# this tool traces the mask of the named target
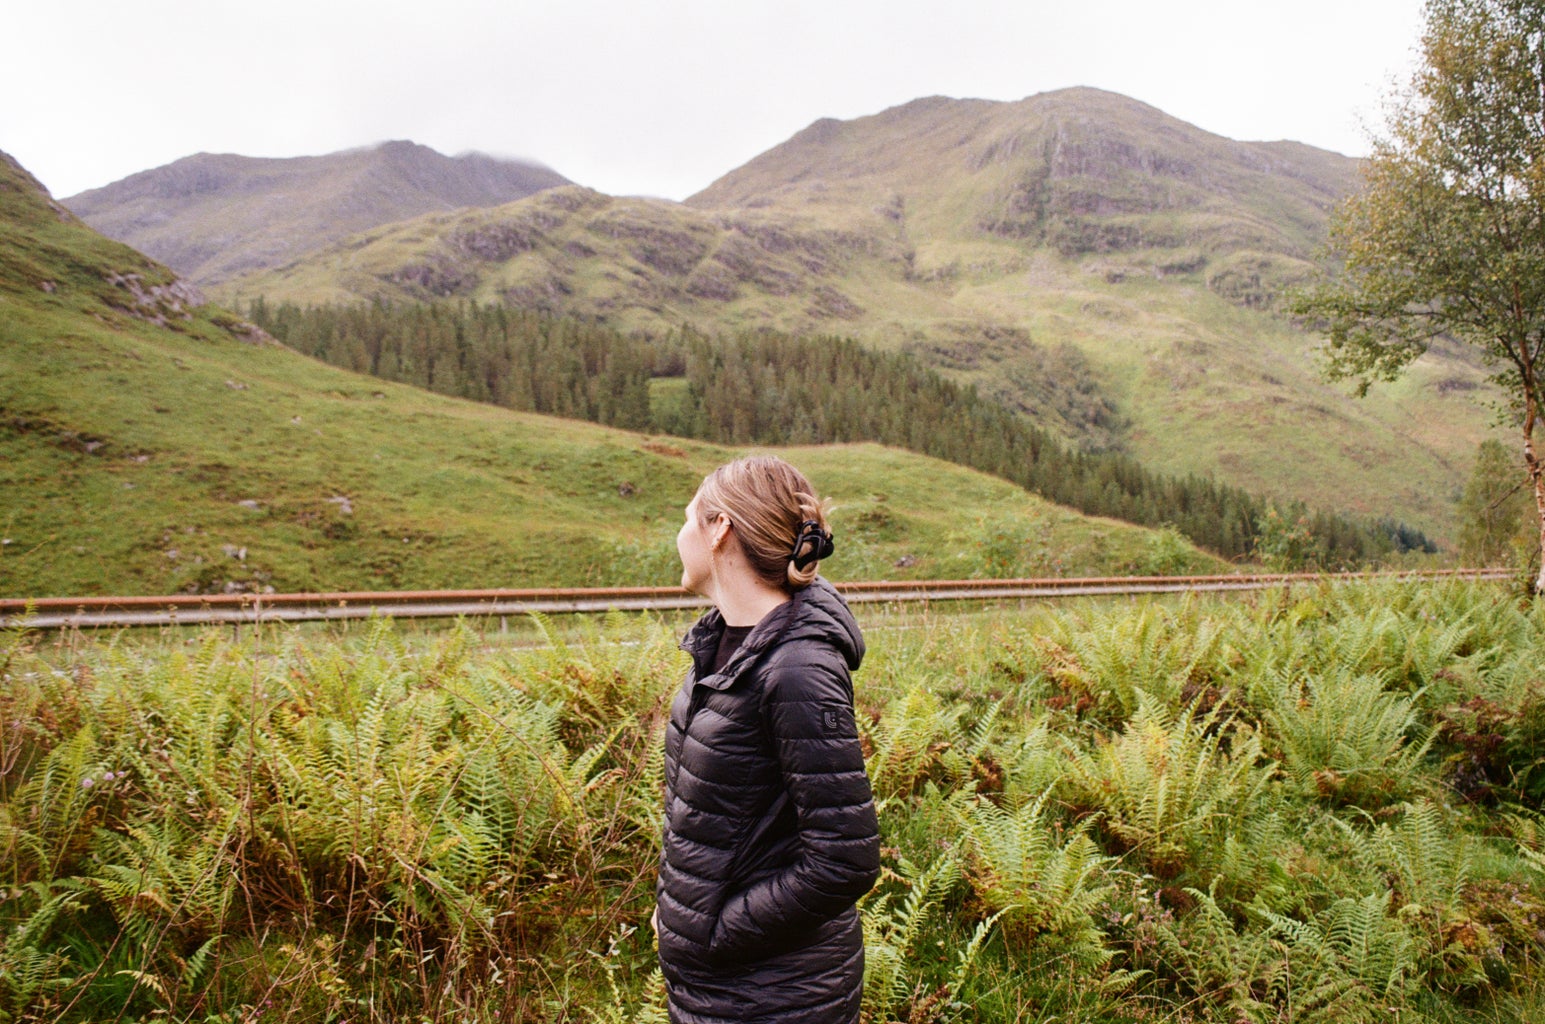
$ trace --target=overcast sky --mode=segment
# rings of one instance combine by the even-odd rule
[[[1355,156],[1367,152],[1367,131],[1380,123],[1382,98],[1409,73],[1421,26],[1421,0],[1307,0],[1281,5],[1221,0],[568,0],[19,0],[7,9],[0,67],[0,144],[61,198],[200,151],[266,156],[315,155],[391,139],[410,139],[450,154],[473,150],[534,159],[606,193],[685,197],[821,117],[856,118],[927,95],[1015,100],[1040,92],[1083,84],[1124,93],[1208,130],[1237,139],[1292,139]]]

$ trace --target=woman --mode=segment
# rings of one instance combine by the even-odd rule
[[[780,458],[752,456],[720,467],[706,478],[689,505],[677,540],[685,586],[714,604],[681,642],[694,661],[671,710],[665,745],[665,825],[655,918],[672,1022],[683,1024],[846,1024],[858,1020],[863,980],[862,930],[854,904],[878,879],[878,825],[855,725],[850,674],[865,653],[861,633],[842,598],[815,572],[834,547],[821,504],[804,476]]]

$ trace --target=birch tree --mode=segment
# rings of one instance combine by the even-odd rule
[[[1545,554],[1545,471],[1534,435],[1545,408],[1545,51],[1545,0],[1427,0],[1419,66],[1405,91],[1391,104],[1384,129],[1365,167],[1365,186],[1339,209],[1331,222],[1330,249],[1340,269],[1297,300],[1294,310],[1328,335],[1326,372],[1333,378],[1354,380],[1363,394],[1373,381],[1394,379],[1440,336],[1477,348],[1508,398],[1538,517],[1540,550]],[[1545,593],[1544,558],[1535,591]]]

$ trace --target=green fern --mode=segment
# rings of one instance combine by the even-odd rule
[[[1387,690],[1379,675],[1355,674],[1347,667],[1304,679],[1298,686],[1285,687],[1266,716],[1280,746],[1283,769],[1300,794],[1335,805],[1348,804],[1374,808],[1406,798],[1422,783],[1419,768],[1437,733],[1434,729],[1419,730],[1419,694],[1403,695]]]
[[[1092,915],[1112,890],[1103,873],[1111,858],[1102,856],[1082,825],[1065,838],[1060,837],[1045,812],[1049,793],[1011,813],[983,799],[970,802],[962,817],[970,863],[970,881],[987,908],[1002,915],[1004,928],[1026,938],[1057,949],[1085,966],[1102,964],[1110,957]]]
[[[1042,717],[1020,727],[1018,738],[1001,742],[994,751],[1004,775],[999,802],[1010,809],[1016,809],[1041,798],[1049,789],[1060,788],[1069,775],[1071,757],[1077,748],[1052,729],[1048,718]]]
[[[1101,828],[1161,878],[1173,878],[1191,861],[1204,872],[1214,856],[1219,837],[1231,831],[1253,811],[1271,779],[1275,768],[1264,761],[1258,734],[1241,723],[1224,720],[1215,711],[1198,719],[1190,709],[1175,715],[1147,696],[1121,735],[1089,752],[1075,752],[1068,782],[1076,804],[1099,812]]]
[[[1316,668],[1339,668],[1351,673],[1376,673],[1403,660],[1409,630],[1393,610],[1386,608],[1371,613],[1363,612],[1347,614],[1320,630],[1315,648]]]
[[[1468,905],[1472,870],[1480,855],[1479,842],[1460,829],[1453,815],[1431,802],[1408,805],[1397,823],[1382,822],[1369,833],[1341,822],[1353,855],[1365,874],[1383,879],[1394,913],[1420,942],[1422,972],[1443,988],[1453,990],[1489,987],[1487,929]]]
[[[65,973],[70,964],[68,958],[57,952],[40,950],[32,946],[7,943],[0,955],[0,1024],[4,1024],[23,1019],[29,1005],[67,984]]]
[[[609,1004],[598,1007],[593,1019],[603,1024],[668,1024],[669,1016],[666,1004],[666,987],[662,972],[657,968],[647,977],[637,1000],[630,1000],[622,991],[616,979],[616,968],[608,962],[606,972],[609,993],[611,998]]]
[[[99,831],[94,850],[100,865],[84,880],[110,905],[120,927],[151,954],[168,936],[176,946],[199,942],[223,931],[236,888],[234,852],[240,816],[232,814],[205,833],[191,832],[174,818],[131,827],[126,834]]]
[[[898,901],[896,893],[871,895],[860,908],[865,946],[864,1010],[870,1019],[888,1019],[919,986],[918,944],[928,921],[960,878],[959,863],[947,853],[920,871],[903,862],[898,878],[907,883],[907,889]]]
[[[1302,839],[1297,829],[1278,809],[1245,816],[1223,831],[1210,857],[1205,860],[1206,870],[1212,874],[1208,892],[1235,910],[1250,903],[1280,910],[1292,906],[1303,898],[1300,884],[1290,866],[1289,858]]]
[[[1292,1019],[1369,1021],[1386,1020],[1391,1004],[1405,1004],[1422,978],[1418,945],[1404,924],[1390,913],[1389,893],[1377,893],[1358,898],[1344,897],[1305,921],[1262,910],[1260,914],[1288,946],[1288,962],[1278,993]]]
[[[976,923],[969,940],[954,951],[953,966],[947,977],[940,977],[939,950],[924,947],[924,938],[935,933],[942,906],[962,880],[960,864],[952,852],[945,853],[921,870],[903,859],[893,877],[907,886],[905,893],[875,892],[864,900],[860,908],[865,947],[865,977],[862,1018],[869,1022],[932,1019],[934,1007],[957,1006],[964,990],[972,979],[979,955],[1001,912]]]
[[[685,668],[684,656],[668,633],[653,622],[612,610],[598,623],[580,622],[583,633],[578,641],[567,641],[548,618],[536,613],[531,617],[546,647],[522,655],[515,671],[530,694],[564,710],[567,740],[578,746],[593,744],[621,722],[642,720],[663,722],[671,696]]]
[[[1545,612],[1480,586],[1371,588],[1323,587],[1242,599],[1090,605],[943,619],[887,631],[858,682],[864,732],[882,799],[882,844],[897,874],[860,906],[875,952],[868,1016],[916,1019],[1189,1019],[1353,1022],[1475,1016],[1532,1020],[1545,911],[1545,832],[1532,809],[1545,782]],[[599,958],[584,953],[645,920],[658,852],[664,711],[685,664],[662,623],[616,616],[551,631],[552,648],[505,647],[462,626],[444,632],[399,631],[384,620],[322,632],[271,628],[238,643],[219,630],[71,638],[16,647],[4,677],[0,737],[0,1011],[24,1019],[349,1019],[660,1018],[664,1001],[651,950],[633,940]],[[1431,712],[1476,698],[1497,709],[1495,763],[1521,803],[1504,816],[1455,807],[1435,757],[1419,756]],[[1363,809],[1305,793],[1311,743],[1296,733],[1328,735],[1401,782]],[[953,857],[961,882],[924,877]],[[1380,742],[1340,739],[1349,723]]]
[[[92,808],[91,784],[86,782],[97,769],[97,747],[94,730],[86,726],[53,748],[16,793],[12,804],[29,809],[25,828],[9,825],[12,845],[19,855],[12,869],[16,882],[50,881],[73,871],[80,857],[85,853],[98,815]]]
[[[1046,670],[1067,698],[1092,703],[1099,719],[1113,725],[1137,713],[1145,696],[1173,710],[1191,702],[1195,690],[1226,679],[1233,655],[1220,622],[1200,617],[1191,603],[1174,613],[1157,604],[1144,604],[1132,612],[1082,619],[1060,618],[1041,640]]]
[[[11,661],[30,653],[30,646],[24,642],[27,634],[17,629],[0,630],[0,800],[11,792],[36,758],[41,757],[46,745],[45,730],[39,726],[38,710],[46,705],[44,688],[37,671],[9,671]]]
[[[1517,854],[1527,866],[1545,881],[1545,815],[1522,808],[1518,808],[1509,813],[1502,815],[1501,819],[1514,843]]]
[[[1396,670],[1397,678],[1403,679],[1406,687],[1412,690],[1421,690],[1439,683],[1444,670],[1457,660],[1461,651],[1472,646],[1476,631],[1467,614],[1448,621],[1442,619],[1424,620],[1418,628],[1408,631],[1404,637],[1400,663]]]
[[[1220,907],[1215,890],[1205,892],[1190,887],[1186,892],[1196,905],[1177,922],[1162,918],[1155,928],[1158,947],[1154,955],[1157,966],[1180,982],[1195,999],[1226,1012],[1232,1020],[1265,1021],[1276,1019],[1278,1008],[1271,997],[1286,984],[1288,965],[1287,953],[1262,929],[1241,921],[1241,927]]]
[[[963,784],[970,775],[971,762],[987,739],[983,732],[968,733],[960,724],[968,709],[963,703],[946,709],[934,691],[920,684],[909,689],[900,699],[891,702],[877,723],[860,722],[860,726],[873,750],[865,761],[874,794],[879,801],[912,795],[929,781],[952,788]],[[997,713],[990,711],[986,718],[989,731]]]
[[[34,882],[10,892],[3,920],[16,921],[0,938],[0,1021],[19,1019],[32,1002],[69,984],[70,956],[58,949],[52,935],[61,919],[83,912],[86,908],[75,885],[56,890],[46,883]]]

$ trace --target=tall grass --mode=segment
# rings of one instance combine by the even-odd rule
[[[873,655],[856,679],[862,733],[881,813],[886,873],[861,908],[869,952],[865,1021],[1221,1021],[1528,1020],[1544,1006],[1545,824],[1539,792],[1545,615],[1485,586],[1305,590],[1241,600],[1087,604],[945,617],[866,611]],[[334,634],[278,628],[240,639],[215,631],[144,636],[4,633],[0,652],[0,1021],[663,1021],[663,990],[648,926],[660,823],[660,742],[668,700],[685,665],[671,628],[655,620],[615,616],[577,628],[537,620],[538,644],[521,646],[461,628],[410,637],[382,621]]]

